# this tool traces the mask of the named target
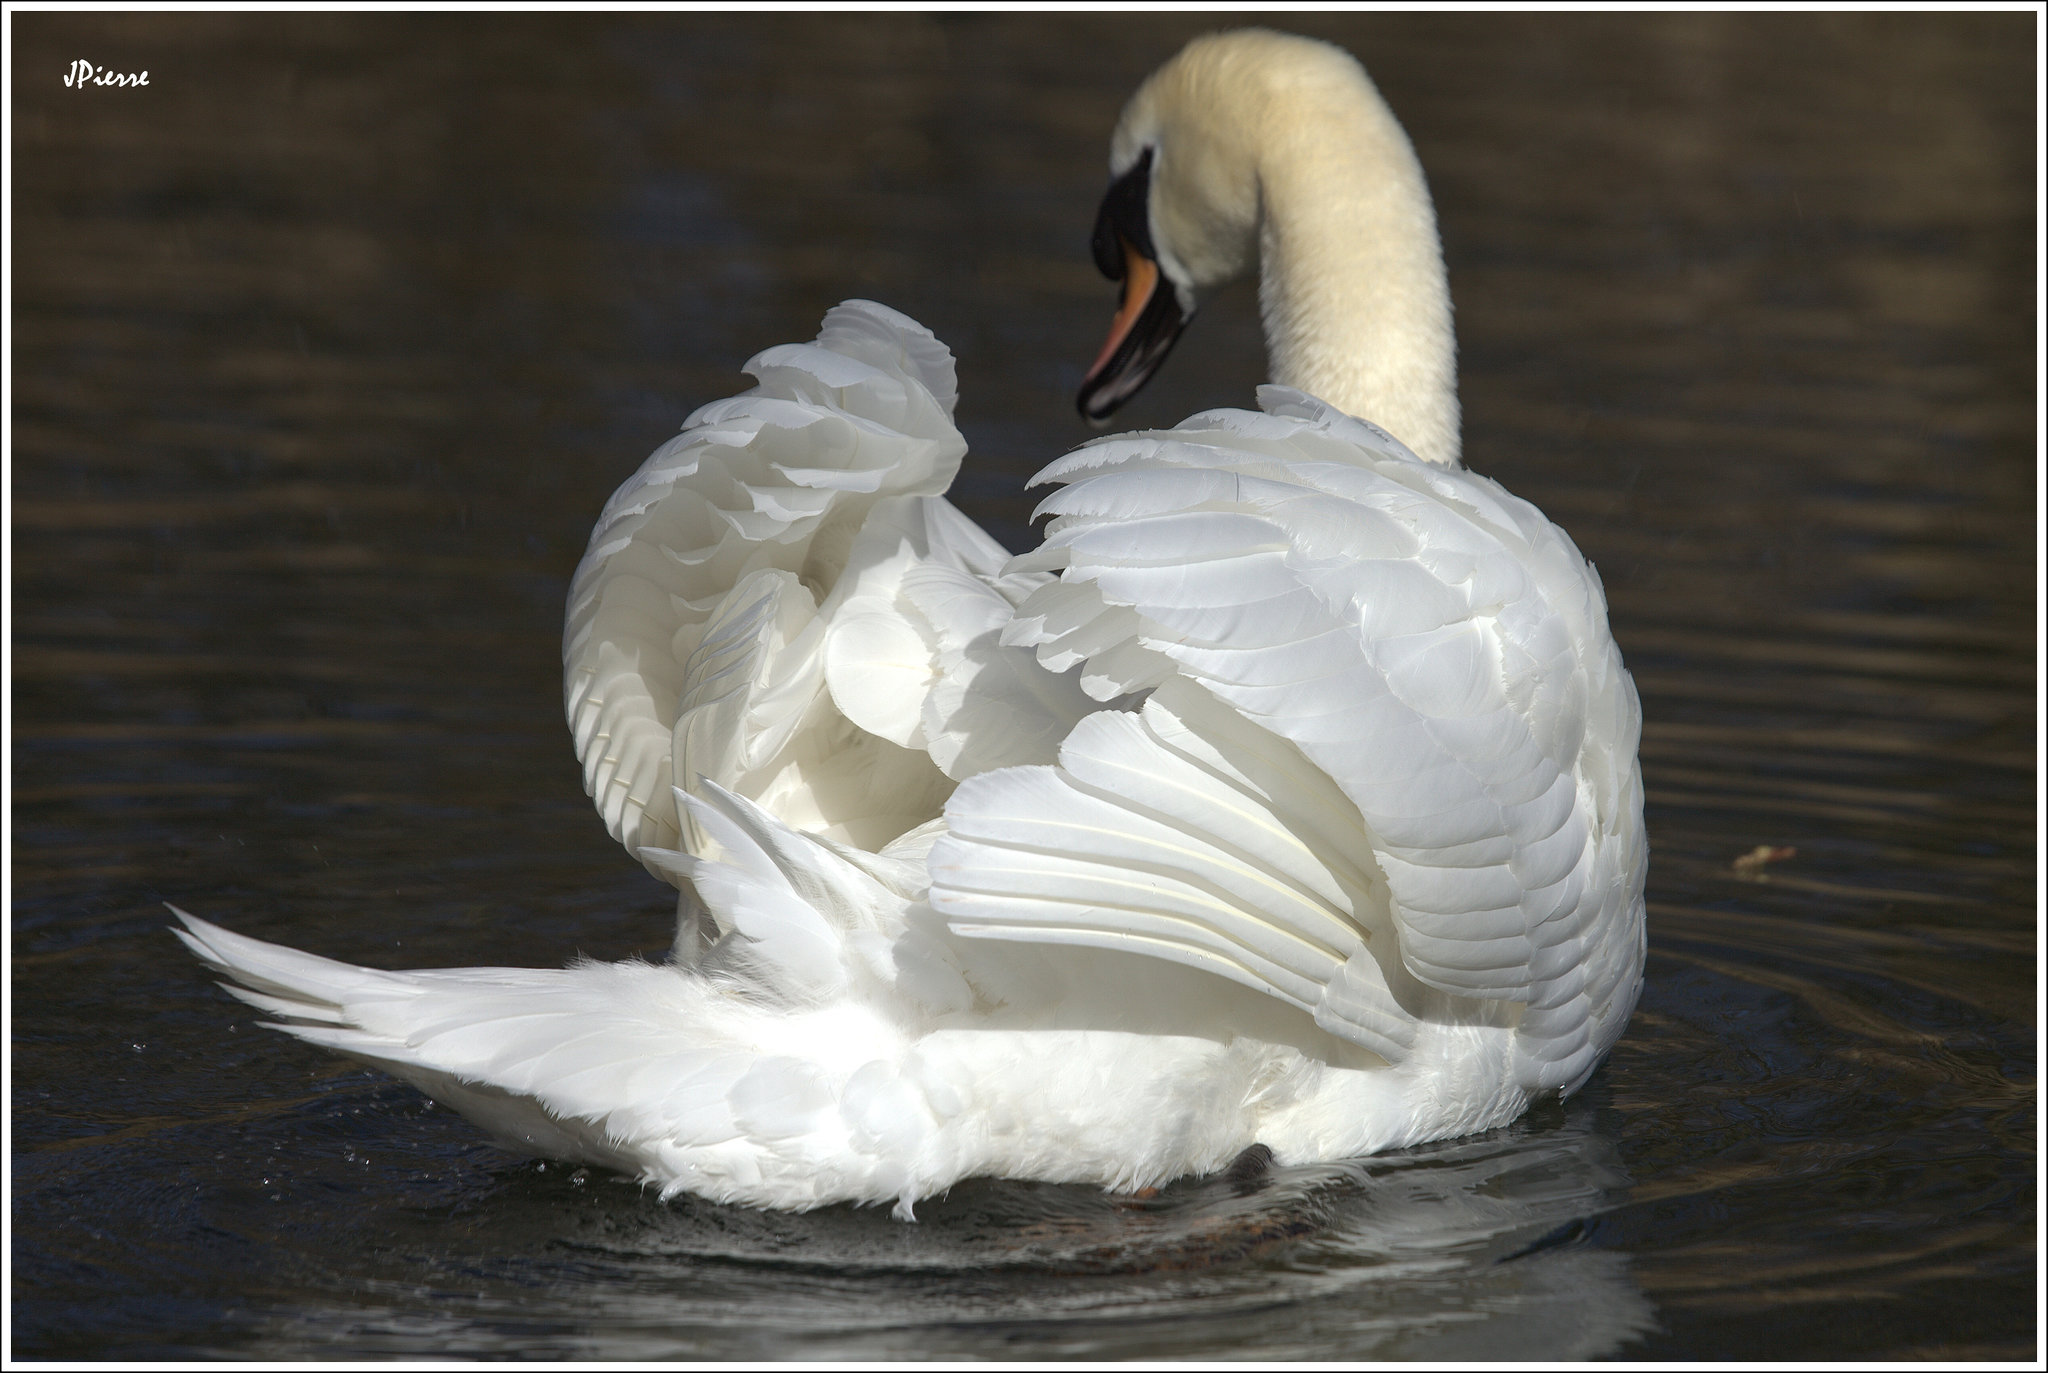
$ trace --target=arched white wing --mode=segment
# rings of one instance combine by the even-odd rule
[[[703,407],[609,499],[571,586],[564,642],[565,705],[587,786],[611,833],[630,849],[675,846],[679,827],[671,785],[695,780],[675,771],[675,730],[684,698],[692,689],[690,666],[717,611],[735,635],[771,601],[789,635],[837,581],[851,545],[874,505],[894,497],[940,497],[966,448],[950,417],[956,394],[951,353],[916,322],[872,302],[853,301],[828,313],[816,343],[769,348],[746,365],[759,384],[743,395]],[[733,637],[698,665],[699,703],[723,694],[703,686],[707,673],[734,668],[731,656],[767,651]],[[1001,549],[980,535],[979,556],[999,560]],[[968,522],[957,517],[947,528],[958,543]],[[783,689],[783,704],[800,710],[809,704]],[[754,699],[752,724],[769,706]],[[762,572],[782,578],[750,587]]]
[[[1210,412],[1169,431],[1104,440],[1051,465],[1039,478],[1070,483],[1040,508],[1055,515],[1042,548],[1011,567],[1060,575],[1024,600],[1005,639],[1056,671],[1079,667],[1081,684],[1099,700],[1151,689],[1155,697],[1137,722],[1085,721],[1053,767],[995,774],[960,789],[946,810],[952,834],[932,851],[932,900],[960,933],[1133,947],[1204,966],[1303,1006],[1329,1028],[1396,1059],[1423,986],[1449,997],[1432,1014],[1517,1016],[1532,1086],[1569,1085],[1592,1066],[1592,1029],[1630,1008],[1611,1004],[1626,972],[1605,976],[1585,958],[1605,931],[1639,915],[1639,837],[1638,704],[1608,634],[1599,582],[1568,539],[1533,508],[1482,477],[1421,463],[1383,432],[1282,387],[1261,390],[1267,413]],[[1164,738],[1178,728],[1191,749],[1243,753],[1263,733],[1268,757],[1295,758],[1326,781],[1323,791],[1181,793],[1193,812],[1165,810],[1151,779],[1179,776]],[[1301,854],[1249,853],[1239,840],[1269,822],[1335,834],[1305,848],[1338,889],[1306,903],[1277,899],[1274,886],[1318,887]],[[1347,890],[1330,864],[1347,854],[1358,875]],[[1345,901],[1356,944],[1343,940]]]

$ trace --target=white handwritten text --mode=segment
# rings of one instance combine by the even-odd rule
[[[66,86],[75,86],[81,89],[88,84],[107,86],[145,86],[149,84],[149,74],[146,69],[138,74],[121,74],[105,68],[96,68],[94,64],[83,60],[76,60],[63,80]]]

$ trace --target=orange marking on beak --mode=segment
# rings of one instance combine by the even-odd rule
[[[1138,320],[1158,286],[1159,272],[1157,264],[1143,255],[1126,240],[1121,240],[1124,249],[1125,263],[1124,292],[1107,341],[1088,371],[1087,376],[1092,379],[1107,363]]]

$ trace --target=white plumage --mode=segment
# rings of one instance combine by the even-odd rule
[[[1444,463],[1424,462],[1371,422],[1372,388],[1337,405],[1282,385],[1260,390],[1261,412],[1213,410],[1168,430],[1096,441],[1050,465],[1044,544],[1014,560],[943,498],[962,458],[951,354],[906,316],[857,300],[831,311],[816,343],[770,349],[747,364],[756,388],[699,410],[606,504],[571,590],[564,647],[568,715],[589,789],[613,836],[679,892],[679,937],[670,963],[384,973],[244,939],[182,913],[185,943],[292,1034],[405,1077],[516,1148],[625,1170],[672,1192],[775,1207],[919,1199],[980,1173],[1135,1188],[1219,1167],[1256,1142],[1285,1162],[1342,1157],[1488,1128],[1585,1081],[1630,1015],[1642,972],[1644,868],[1636,695],[1608,633],[1600,583],[1567,537],[1527,503],[1455,465],[1455,394],[1408,396],[1391,410],[1452,435]],[[1191,181],[1176,98],[1204,110],[1279,71],[1294,89],[1343,78],[1378,103],[1354,62],[1318,44],[1254,33],[1202,40],[1147,84],[1118,131],[1124,176],[1156,177],[1149,221],[1105,222],[1128,255],[1126,311],[1090,380],[1157,365],[1117,342],[1146,328],[1146,283],[1189,300],[1210,282],[1185,264],[1231,253],[1173,236],[1157,195],[1229,197]],[[1341,271],[1320,291],[1287,295],[1348,309]],[[1394,319],[1379,344],[1437,346]]]

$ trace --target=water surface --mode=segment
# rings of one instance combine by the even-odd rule
[[[1070,400],[1112,303],[1085,252],[1114,113],[1140,76],[1216,17],[136,15],[13,15],[12,1353],[37,1358],[550,1354],[594,1357],[2033,1358],[2035,1347],[2036,692],[2033,17],[2025,15],[1297,16],[1362,56],[1411,132],[1437,195],[1457,309],[1468,462],[1549,512],[1599,567],[1644,705],[1652,946],[1641,1010],[1608,1064],[1576,1099],[1477,1139],[1254,1179],[1189,1179],[1148,1200],[992,1181],[967,1184],[905,1226],[878,1209],[782,1216],[655,1198],[613,1178],[509,1157],[400,1085],[259,1029],[164,934],[166,899],[248,934],[384,967],[551,963],[664,949],[670,907],[590,810],[560,715],[557,652],[565,584],[604,496],[762,346],[809,337],[828,304],[862,294],[916,315],[957,351],[970,456],[955,499],[1014,548],[1030,545],[1028,474],[1086,436]],[[1243,288],[1211,302],[1130,426],[1247,399],[1261,376],[1255,302]],[[65,89],[77,57],[151,75],[146,89]],[[1734,866],[1757,845],[1797,851],[1758,869]]]

